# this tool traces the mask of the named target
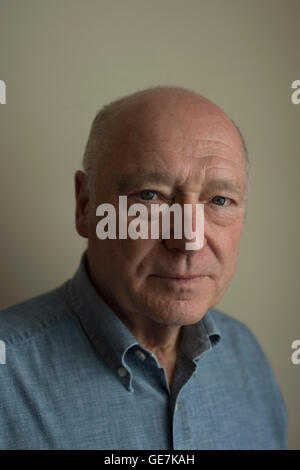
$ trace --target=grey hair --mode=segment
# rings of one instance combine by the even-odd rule
[[[118,116],[121,112],[124,104],[127,103],[132,95],[122,97],[107,104],[97,113],[92,123],[88,139],[85,148],[82,164],[84,170],[88,177],[88,190],[90,191],[94,186],[92,181],[97,171],[97,163],[101,158],[110,156],[113,149],[114,142],[113,129]],[[250,165],[248,152],[245,140],[239,128],[231,118],[231,120],[240,137],[245,155],[247,181],[249,177],[249,169]],[[177,87],[154,87],[134,93],[134,96],[143,94],[150,90],[157,89],[179,89],[189,91],[183,88]]]
[[[248,149],[243,135],[240,130],[236,123],[231,119],[232,122],[238,132],[239,135],[241,140],[244,152],[245,159],[246,165],[246,170],[247,180],[249,179],[250,167],[250,162]]]
[[[126,102],[127,97],[123,97],[112,102],[104,106],[96,115],[92,123],[88,139],[86,144],[82,162],[83,169],[88,177],[88,185],[89,191],[93,186],[92,181],[97,171],[97,161],[101,159],[101,157],[110,155],[113,148],[113,140],[112,129],[117,116],[121,112],[122,104]]]

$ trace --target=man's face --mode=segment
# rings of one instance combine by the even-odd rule
[[[146,113],[120,133],[118,142],[111,157],[98,170],[95,191],[95,200],[89,202],[88,238],[89,236],[88,261],[93,280],[103,297],[116,312],[145,316],[157,322],[172,325],[192,324],[200,320],[208,309],[216,305],[227,289],[235,271],[239,242],[245,215],[246,183],[245,161],[242,146],[238,135],[228,118],[212,109],[199,111],[183,106],[179,113],[172,112],[172,107],[162,114],[159,110]],[[96,225],[100,219],[96,215],[96,207],[104,202],[115,205],[118,221],[118,197],[126,194],[128,206],[134,203],[144,203],[150,211],[151,204],[173,203],[186,204],[204,203],[204,247],[200,250],[185,250],[186,239],[115,239],[99,240],[96,235]]]

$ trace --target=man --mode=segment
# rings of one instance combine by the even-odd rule
[[[247,157],[239,131],[227,115],[213,103],[193,92],[181,88],[159,87],[139,92],[108,105],[96,117],[92,126],[84,157],[84,172],[76,171],[76,227],[79,234],[88,239],[88,247],[73,278],[53,291],[10,308],[0,314],[0,338],[6,343],[6,364],[0,367],[0,444],[3,449],[286,449],[286,410],[279,388],[269,363],[252,332],[242,323],[214,308],[226,291],[234,275],[238,254],[238,247],[245,217],[247,194]],[[111,204],[119,215],[119,195],[127,197],[128,206],[139,202],[148,208],[155,204],[202,204],[204,208],[204,242],[199,250],[187,250],[186,236],[153,239],[110,237],[100,240],[95,229],[100,219],[96,210],[100,204]]]

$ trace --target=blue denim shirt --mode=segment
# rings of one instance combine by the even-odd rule
[[[154,354],[144,348],[102,299],[89,279],[86,270],[86,255],[84,252],[79,268],[73,278],[54,290],[9,308],[0,312],[0,338],[6,345],[6,364],[0,364],[0,449],[166,449],[287,449],[287,421],[285,405],[273,372],[261,348],[253,334],[243,323],[216,309],[209,310],[198,324],[183,327],[181,349],[171,392],[164,371]]]

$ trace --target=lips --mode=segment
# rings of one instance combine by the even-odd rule
[[[153,277],[157,278],[159,281],[167,283],[167,284],[175,286],[175,285],[180,286],[190,286],[195,284],[195,285],[202,279],[207,276],[198,274],[199,275],[193,275],[171,274],[167,276],[165,275],[153,275]]]
[[[195,279],[200,277],[204,277],[204,275],[198,274],[190,275],[174,274],[171,274],[167,275],[154,275],[161,278],[172,279],[177,280],[175,279],[182,280],[190,280]]]

